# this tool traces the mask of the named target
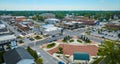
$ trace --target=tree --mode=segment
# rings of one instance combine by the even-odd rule
[[[37,64],[43,64],[43,59],[42,58],[38,58],[36,61]]]
[[[90,20],[90,13],[86,13],[84,16],[89,18]]]
[[[118,35],[119,39],[120,37],[120,32]]]
[[[36,40],[41,39],[43,38],[38,35],[34,37]]]
[[[2,64],[4,62],[3,55],[5,52],[4,51],[0,51],[0,64]]]
[[[35,17],[34,15],[32,19],[35,20],[39,21],[38,20],[44,21],[45,17],[41,16],[38,14],[35,15]]]
[[[56,18],[63,19],[64,18],[64,14],[58,13],[56,13]]]
[[[45,18],[43,16],[39,16],[38,19],[39,20],[44,21]]]
[[[69,36],[65,36],[63,40],[63,42],[66,42],[72,38]]]
[[[21,44],[25,42],[22,40],[17,41]]]
[[[36,61],[38,58],[37,52],[32,49],[28,46],[27,49],[28,52],[33,56]]]
[[[62,41],[65,42],[67,42],[66,38],[64,37]]]
[[[98,33],[99,34],[101,34],[101,30],[99,28]]]
[[[105,42],[104,40],[104,43],[100,45],[99,46],[98,55],[102,56],[104,59],[103,59],[105,63],[106,64],[120,64],[120,43],[115,41],[110,41],[106,40]]]
[[[59,47],[59,53],[62,54],[63,54],[63,48],[61,47]]]
[[[55,46],[57,44],[55,43],[51,43],[47,45],[47,48],[51,48]]]
[[[72,39],[68,42],[74,42],[74,40]]]

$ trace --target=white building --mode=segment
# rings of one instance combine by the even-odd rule
[[[45,24],[40,27],[42,27],[41,31],[42,31],[44,35],[51,35],[60,34],[62,29],[62,28],[55,27],[54,25],[50,24]]]
[[[10,48],[13,49],[17,47],[16,36],[14,35],[2,35],[4,36],[0,36],[0,49],[7,49],[4,47],[8,44],[10,44]]]
[[[1,20],[0,22],[0,29],[2,29],[6,27],[2,22]]]
[[[63,26],[61,27],[68,29],[76,29],[81,27],[82,25],[83,27],[83,22],[72,21],[70,22],[63,21]]]
[[[58,23],[61,21],[59,19],[51,18],[47,19],[45,19],[45,22],[49,24],[53,24]]]

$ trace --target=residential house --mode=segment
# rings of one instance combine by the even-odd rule
[[[23,48],[19,47],[14,49],[13,49],[6,52],[3,56],[4,60],[6,64],[34,64],[34,58]]]

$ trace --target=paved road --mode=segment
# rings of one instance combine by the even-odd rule
[[[102,43],[104,41],[100,38],[98,38],[93,36],[87,35],[89,39],[99,43]]]
[[[55,58],[54,58],[47,53],[38,46],[40,45],[35,45],[37,46],[32,46],[30,47],[40,53],[42,60],[43,58],[43,63],[46,64],[58,64],[59,60],[58,60]],[[22,47],[26,48],[28,46],[23,45]]]
[[[37,50],[38,53],[39,51],[43,60],[43,63],[46,64],[58,64],[59,61],[48,54],[40,48],[38,47],[40,46],[34,46],[36,47],[31,47],[36,50]]]
[[[20,35],[20,31],[19,33],[16,29],[15,30],[13,26],[9,25],[6,21],[2,21],[7,27],[9,29],[14,32],[16,36],[19,36]]]
[[[83,35],[84,31],[85,33],[84,29],[81,29],[77,30],[66,30],[65,29],[64,34],[71,36],[76,36],[81,37],[79,36]],[[99,38],[92,36],[86,35],[88,38],[96,42],[101,43],[103,40]]]
[[[35,44],[35,46],[39,46],[43,44],[49,43],[59,39],[61,39],[65,37],[65,35],[59,35],[61,36],[51,37],[53,38],[48,38],[35,42],[29,43],[26,45],[24,46],[29,46],[33,47]]]

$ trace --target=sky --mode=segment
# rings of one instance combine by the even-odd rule
[[[0,10],[120,10],[120,0],[0,0]]]

